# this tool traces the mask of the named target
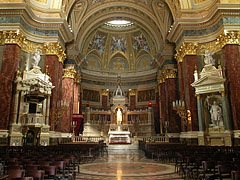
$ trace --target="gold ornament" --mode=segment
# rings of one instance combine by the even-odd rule
[[[182,61],[184,57],[184,56],[189,55],[196,55],[197,53],[198,43],[183,43],[183,45],[179,46],[181,47],[177,49],[176,52],[175,56],[174,56],[177,60],[178,63],[182,62]]]
[[[63,78],[69,78],[74,79],[75,78],[76,70],[74,69],[63,69],[63,75],[64,73]]]

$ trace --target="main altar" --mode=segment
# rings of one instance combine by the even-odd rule
[[[127,106],[126,104],[128,100],[127,99],[120,85],[120,77],[118,77],[117,83],[117,87],[115,91],[111,100],[112,104],[111,111],[114,112],[114,115],[111,123],[110,126],[108,134],[109,136],[109,144],[122,144],[131,143],[130,138],[131,133],[130,133],[127,120]]]
[[[125,89],[125,92],[121,86],[121,78],[117,77],[117,84],[110,98],[108,92],[109,91],[103,91],[105,96],[109,97],[109,109],[105,110],[101,108],[99,109],[91,107],[88,102],[84,114],[84,122],[83,137],[85,137],[93,139],[99,137],[104,138],[105,142],[111,144],[130,144],[133,142],[131,138],[137,136],[154,136],[155,134],[153,112],[152,107],[148,104],[144,107],[132,110],[128,109],[129,99]]]

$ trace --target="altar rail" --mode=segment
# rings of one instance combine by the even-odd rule
[[[145,142],[169,142],[169,137],[167,136],[139,136],[137,137],[139,141],[140,140],[141,140]]]
[[[75,142],[98,142],[105,139],[103,138],[105,137],[97,136],[74,136],[76,137],[72,137],[72,141]]]

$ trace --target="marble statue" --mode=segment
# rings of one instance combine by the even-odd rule
[[[32,66],[34,67],[38,67],[39,62],[41,58],[40,53],[38,49],[36,49],[34,55],[32,59]]]
[[[216,104],[218,103],[215,101],[214,100],[213,104],[210,109],[211,119],[212,124],[216,126],[219,126],[220,122],[221,120],[222,122],[222,110],[220,106]]]
[[[212,56],[213,54],[213,52],[210,52],[208,49],[207,51],[206,49],[205,53],[204,57],[205,55],[204,60],[205,64],[208,65],[210,64],[215,65],[215,61]]]
[[[117,115],[117,124],[121,124],[122,120],[122,113],[120,109],[121,108],[118,108]]]

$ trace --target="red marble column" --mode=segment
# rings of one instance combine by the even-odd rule
[[[106,111],[107,109],[107,97],[109,96],[103,95],[102,96],[102,109]]]
[[[179,87],[178,92],[179,90],[179,96],[181,101],[185,101],[184,86],[183,71],[182,62],[179,62],[178,65],[178,81]],[[183,119],[181,119],[181,130],[182,132],[186,132],[187,131],[186,129],[183,121],[185,120]]]
[[[163,127],[163,124],[166,120],[166,101],[165,86],[165,82],[163,82],[159,84],[160,94],[159,99],[160,103],[159,101],[160,109],[160,124],[161,122],[160,126]],[[161,133],[163,133],[162,131]]]
[[[130,111],[133,111],[136,107],[136,95],[130,95]]]
[[[82,114],[82,91],[80,86],[79,102],[79,114]]]
[[[79,109],[78,105],[79,101],[79,83],[76,83],[75,81],[74,86],[74,93],[73,108],[73,114],[79,114]]]
[[[156,109],[155,110],[156,114],[155,112],[156,116],[156,118],[155,125],[156,123],[155,127],[157,127],[157,131],[159,131],[159,126],[160,128],[159,124],[160,126],[160,111],[159,107],[160,109],[159,102],[159,93],[158,90],[155,94],[156,105],[155,107]]]
[[[197,57],[195,56],[197,55],[186,55],[183,60],[182,66],[183,68],[184,89],[184,94],[186,107],[191,111],[192,123],[192,127],[189,128],[194,131],[198,131],[198,118],[197,113],[198,115],[197,106],[197,100],[195,96],[195,90],[191,85],[194,81],[194,76],[193,76],[196,64]]]
[[[50,100],[50,111],[49,120],[50,130],[55,130],[55,111],[57,107],[57,102],[62,98],[58,97],[61,95],[61,87],[62,69],[62,65],[63,64],[59,63],[58,58],[56,55],[46,55],[45,60],[45,73],[46,71],[46,66],[48,66],[48,72],[51,79],[52,85],[56,87],[52,89],[52,92]]]
[[[176,82],[177,82],[175,78],[169,78],[165,79],[165,85],[166,103],[166,113],[167,111],[166,117],[169,122],[168,132],[169,131],[171,133],[176,133],[180,132],[180,121],[176,111],[174,110],[173,109],[172,102],[176,100],[177,98],[177,87]]]
[[[228,92],[229,90],[231,109],[232,110],[233,126],[234,130],[239,130],[240,128],[240,100],[239,96],[240,92],[240,79],[239,81],[240,73],[240,57],[239,46],[237,45],[225,45],[223,49],[224,60],[226,71],[226,77],[228,85]]]
[[[0,129],[7,129],[8,127],[9,120],[10,110],[12,95],[13,82],[15,77],[16,70],[19,62],[20,52],[21,50],[19,46],[14,44],[8,44],[4,46],[3,60],[0,75]]]
[[[71,131],[72,114],[73,110],[73,102],[74,86],[74,82],[73,78],[67,77],[63,77],[63,79],[62,86],[63,84],[62,91],[62,98],[63,102],[66,102],[67,106],[65,109],[64,115],[61,122],[61,128],[60,126],[61,132],[67,133],[70,133]]]

